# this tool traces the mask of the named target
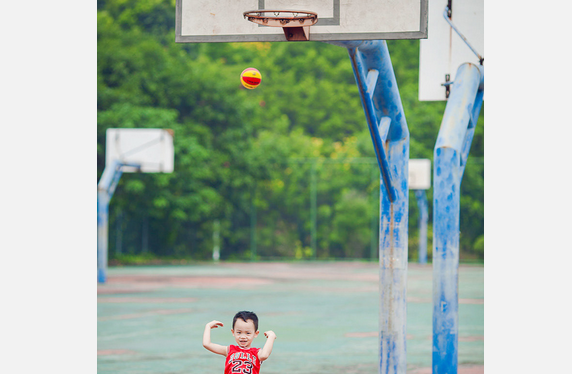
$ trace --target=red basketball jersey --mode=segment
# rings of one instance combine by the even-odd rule
[[[231,344],[228,349],[228,354],[226,358],[224,374],[259,374],[261,363],[257,356],[260,349],[258,348],[241,349],[240,347]]]

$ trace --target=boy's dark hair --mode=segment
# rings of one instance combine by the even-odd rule
[[[239,311],[234,317],[232,326],[234,330],[234,328],[236,320],[239,318],[246,322],[250,319],[251,320],[253,321],[255,329],[255,331],[258,331],[258,319],[257,315],[253,312],[247,311]]]

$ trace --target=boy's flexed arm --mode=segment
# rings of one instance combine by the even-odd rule
[[[270,355],[272,351],[273,345],[276,338],[276,334],[272,331],[267,331],[263,334],[267,337],[267,340],[264,346],[258,353],[258,357],[261,362],[265,361]]]
[[[203,347],[212,352],[218,354],[225,356],[227,355],[227,347],[217,344],[211,342],[211,329],[223,326],[224,323],[214,320],[206,324],[203,336]]]

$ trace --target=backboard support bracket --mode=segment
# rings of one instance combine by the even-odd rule
[[[459,30],[453,23],[451,19],[452,15],[450,8],[446,7],[443,13],[443,16],[446,21],[464,42],[469,48],[476,56],[479,60],[480,65],[482,66],[484,62],[484,57],[476,51],[476,49],[470,44],[468,40]]]
[[[308,26],[305,26],[301,27],[283,27],[283,29],[285,36],[288,41],[309,41],[310,27]]]
[[[445,83],[441,83],[443,84],[441,85],[445,87],[445,93],[446,99],[448,99],[450,94],[450,86],[454,83],[450,81],[450,74],[446,74],[445,77]]]

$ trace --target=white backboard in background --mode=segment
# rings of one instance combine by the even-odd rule
[[[111,128],[106,131],[106,165],[115,160],[127,163],[132,163],[141,165],[141,169],[130,167],[123,167],[123,172],[139,172],[154,173],[158,172],[171,173],[174,169],[174,158],[173,131],[166,129],[153,129]]]
[[[479,64],[479,60],[462,39],[450,26],[444,18],[443,13],[448,4],[448,0],[431,0],[429,4],[428,17],[428,38],[420,41],[419,101],[446,101],[446,90],[442,85],[446,80],[446,75],[450,74],[450,81],[454,81],[456,72],[461,64],[467,62]],[[452,22],[479,54],[484,57],[484,0],[451,0],[452,10]]]
[[[411,190],[428,190],[431,186],[431,160],[427,159],[410,159],[409,162],[409,178],[408,176],[409,188]]]
[[[176,0],[176,42],[182,43],[203,42],[261,42],[286,41],[282,28],[262,26],[246,20],[242,14],[247,11],[258,10],[298,10],[312,11],[318,13],[318,23],[310,27],[309,40],[314,41],[392,39],[418,39],[427,37],[427,0],[363,0],[357,1],[345,0]]]

